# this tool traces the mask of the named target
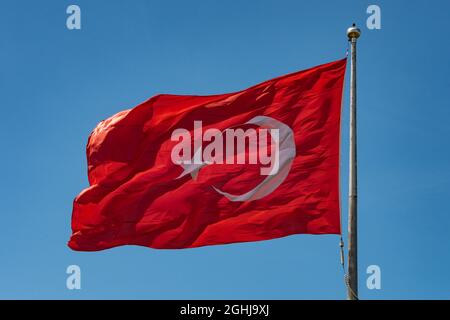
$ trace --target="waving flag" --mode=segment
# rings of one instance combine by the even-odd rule
[[[89,251],[100,250],[122,245],[138,245],[156,248],[185,248],[239,242],[265,240],[296,234],[340,234],[339,174],[340,122],[342,93],[346,63],[344,59],[273,79],[239,92],[207,96],[158,95],[132,109],[123,111],[99,123],[88,139],[87,151],[89,187],[80,193],[73,202],[72,233],[68,246],[74,250]]]

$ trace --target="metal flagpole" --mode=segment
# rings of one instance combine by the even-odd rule
[[[357,40],[362,32],[354,25],[347,30],[347,35],[351,45],[351,62],[350,85],[350,139],[349,162],[349,198],[348,235],[349,239],[348,248],[348,300],[357,300],[358,296],[358,281],[357,258],[357,143],[356,112],[356,48]]]

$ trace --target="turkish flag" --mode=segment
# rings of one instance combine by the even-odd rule
[[[134,108],[123,111],[99,123],[89,137],[87,146],[88,176],[90,186],[74,199],[72,218],[72,235],[68,244],[73,250],[88,251],[101,250],[122,245],[139,245],[154,248],[183,248],[271,239],[296,234],[340,234],[339,164],[341,104],[346,63],[345,59],[275,78],[239,92],[206,96],[157,95]],[[256,141],[260,146],[252,150],[250,144],[239,147],[238,141],[225,137],[230,132],[250,133],[241,142]],[[207,161],[221,158],[227,151],[223,161]],[[230,141],[237,144],[229,149]],[[210,148],[214,141],[216,149]],[[237,162],[240,154],[244,156]]]

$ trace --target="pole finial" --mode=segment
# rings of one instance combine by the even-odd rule
[[[353,23],[351,27],[347,29],[347,35],[349,39],[350,40],[359,38],[359,37],[361,34],[361,32],[359,28],[357,28],[355,23]]]

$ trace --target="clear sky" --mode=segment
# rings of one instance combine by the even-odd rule
[[[93,253],[73,252],[66,245],[71,232],[70,223],[73,198],[88,185],[85,152],[87,137],[98,122],[121,110],[130,108],[158,93],[189,94],[213,94],[239,90],[273,77],[343,58],[347,47],[346,28],[356,21],[363,33],[358,44],[359,239],[360,297],[365,299],[432,298],[450,298],[450,109],[448,95],[450,86],[449,41],[450,2],[446,1],[289,1],[283,0],[99,1],[17,1],[0,2],[0,28],[1,166],[0,298],[224,298],[344,299],[346,295],[339,259],[339,238],[334,235],[296,235],[277,240],[169,251],[129,246]],[[342,208],[344,227],[347,222],[348,128],[348,76],[345,90],[342,141]],[[82,273],[82,290],[69,291],[66,287],[66,267],[72,264],[80,265]],[[372,264],[380,265],[382,273],[382,290],[367,290],[365,269]],[[66,29],[66,7],[74,3],[81,7],[82,30]],[[382,13],[381,30],[368,30],[366,26],[368,4],[379,4]]]

